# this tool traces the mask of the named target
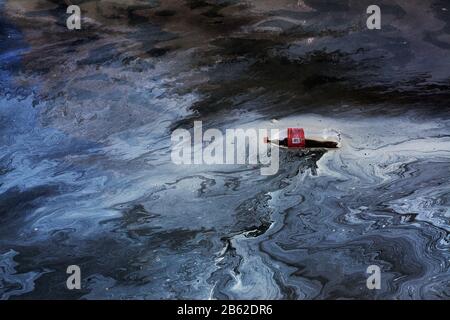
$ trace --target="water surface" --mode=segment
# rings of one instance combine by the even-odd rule
[[[378,1],[382,9],[382,30],[376,31],[366,29],[366,1],[231,1],[112,1],[78,1],[83,11],[82,31],[67,31],[64,1],[8,1],[0,1],[0,298],[5,299],[110,299],[448,299],[450,295],[449,256],[450,202],[450,6],[447,1]],[[261,176],[259,165],[177,166],[170,161],[170,133],[178,127],[192,128],[194,120],[202,120],[205,128],[269,128],[294,126],[337,129],[343,136],[343,148],[334,151],[282,152],[280,170],[275,176]],[[73,263],[82,269],[82,290],[71,291],[66,289],[66,268]],[[374,263],[382,268],[382,290],[366,289],[366,268]]]

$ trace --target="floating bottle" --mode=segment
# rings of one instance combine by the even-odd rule
[[[327,148],[331,149],[338,148],[341,140],[339,132],[333,129],[315,130],[306,130],[302,128],[289,128],[285,129],[280,129],[278,135],[264,138],[265,143],[270,143],[285,148]]]

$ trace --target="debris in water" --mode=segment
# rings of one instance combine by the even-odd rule
[[[329,129],[319,131],[307,130],[306,136],[304,128],[289,128],[287,129],[280,130],[278,134],[274,136],[265,138],[265,143],[270,143],[280,147],[287,148],[334,148],[339,148],[341,139],[339,132]]]

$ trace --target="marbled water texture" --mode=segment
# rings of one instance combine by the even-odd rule
[[[0,297],[4,299],[335,299],[449,299],[450,295],[450,2],[437,0],[377,1],[382,9],[382,30],[367,30],[366,23],[368,1],[274,0],[243,1],[233,0],[140,0],[78,0],[83,12],[82,31],[69,31],[65,26],[66,2],[55,0],[1,0],[0,9]],[[176,165],[171,162],[170,133],[177,128],[192,128],[194,120],[202,120],[204,127],[221,129],[244,127],[266,128],[294,126],[332,128],[342,133],[342,148],[333,151],[281,152],[280,172],[272,176],[262,176],[258,165]],[[82,271],[82,290],[66,289],[66,266],[78,264]],[[382,268],[380,291],[366,288],[367,267],[374,264]]]

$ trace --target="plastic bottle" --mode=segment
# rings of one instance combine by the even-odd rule
[[[266,137],[264,142],[269,143],[285,148],[338,148],[340,144],[341,138],[339,132],[333,129],[311,130],[300,128],[289,128],[285,129],[280,129],[278,136]]]

